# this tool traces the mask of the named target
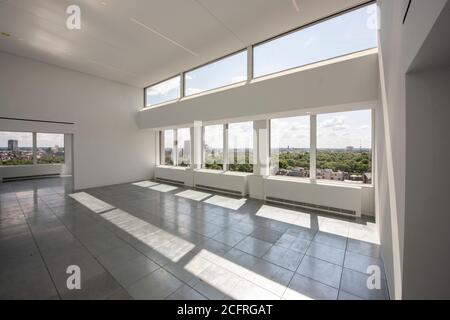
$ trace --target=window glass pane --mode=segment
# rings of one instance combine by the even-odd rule
[[[209,90],[244,81],[247,79],[247,51],[242,51],[212,63],[186,73],[185,76],[185,95],[187,96]]]
[[[177,134],[177,148],[178,152],[177,165],[179,166],[186,167],[190,166],[190,159],[191,145],[190,128],[181,128],[183,129],[178,129]]]
[[[204,131],[204,142],[205,162],[204,167],[210,169],[222,170],[223,168],[224,153],[223,144],[223,136],[224,132],[223,129],[223,125],[212,125],[210,126],[205,126]]]
[[[170,101],[180,98],[180,87],[181,77],[177,75],[176,77],[147,88],[145,89],[146,99],[146,107],[151,106]]]
[[[37,133],[37,163],[39,164],[60,163],[64,163],[64,134],[55,134],[41,133]]]
[[[372,131],[371,110],[364,110],[348,112],[324,114],[317,115],[317,179],[333,180],[338,181],[348,181],[362,183],[371,183],[372,160]]]
[[[163,163],[166,165],[173,165],[173,158],[174,152],[173,154],[174,142],[174,131],[172,130],[166,130],[161,133],[163,133],[164,141],[164,154]]]
[[[377,15],[376,3],[363,7],[324,21],[254,47],[254,76],[257,77],[308,64],[375,47],[377,46],[377,33],[376,31]]]
[[[272,119],[270,124],[271,164],[271,174],[278,175],[300,177],[310,177],[310,116],[301,116],[299,117],[293,117],[277,119]]]
[[[0,165],[4,166],[11,165],[28,165],[33,164],[33,140],[32,133],[26,132],[0,132]]]
[[[253,172],[253,122],[245,122],[241,123],[235,123],[229,124],[228,131],[228,146],[229,170],[232,171],[249,172]]]

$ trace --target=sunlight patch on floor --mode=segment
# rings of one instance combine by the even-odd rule
[[[174,191],[174,190],[178,189],[178,187],[170,185],[164,184],[158,184],[156,185],[149,188],[149,189],[165,193],[166,192]]]
[[[193,249],[195,245],[160,228],[119,209],[117,209],[100,215],[105,219],[138,240],[172,261],[177,262]]]
[[[223,207],[228,209],[237,210],[245,204],[247,200],[246,198],[242,198],[238,199],[230,197],[220,196],[216,195],[206,200],[204,200],[204,202],[210,204]]]
[[[268,205],[264,205],[257,211],[256,216],[262,217],[273,220],[307,228],[311,228],[311,218],[310,214],[302,212],[272,206]]]
[[[136,182],[131,184],[133,185],[145,188],[151,187],[157,185],[158,185],[158,183],[150,181],[139,181],[141,182]]]
[[[107,203],[85,192],[77,192],[79,193],[74,193],[69,195],[69,196],[96,213],[99,213],[104,212],[108,210],[114,209],[114,207]]]
[[[326,217],[320,216],[317,217],[319,231],[336,235],[347,237],[349,233],[349,227],[350,229],[349,222],[347,221],[339,220],[335,218]]]
[[[180,197],[196,201],[201,201],[211,196],[211,194],[209,193],[202,192],[191,190],[187,190],[176,194],[175,195]]]
[[[275,300],[280,300],[286,290],[286,286],[281,284],[225,258],[215,254],[207,250],[203,249],[198,253],[183,267],[188,271],[200,279],[204,282],[218,290],[228,297],[234,299]]]

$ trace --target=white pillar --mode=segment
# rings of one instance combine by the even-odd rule
[[[191,129],[191,162],[192,160],[191,168],[194,169],[199,169],[201,168],[203,156],[202,155],[203,144],[202,133],[203,129],[201,121],[194,121],[194,125]]]
[[[250,83],[253,78],[253,48],[254,47],[250,46],[248,47],[247,48],[247,83]]]
[[[33,161],[33,165],[36,165],[37,163],[37,134],[38,133],[34,132],[32,134],[32,145]]]
[[[311,115],[310,118],[310,178],[311,182],[315,182],[316,180],[316,167],[317,145],[317,116],[315,115]]]
[[[62,174],[65,175],[71,175],[72,173],[72,134],[64,134],[64,162],[65,162],[62,168]]]
[[[228,124],[224,124],[223,127],[223,169],[225,171],[227,171],[229,167],[228,142]]]
[[[253,172],[255,175],[266,176],[270,175],[270,131],[269,133],[270,120],[259,120],[253,122],[254,134],[254,151],[253,158],[254,168]]]

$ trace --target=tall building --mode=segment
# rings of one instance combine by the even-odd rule
[[[189,157],[191,149],[191,141],[189,140],[185,140],[184,143],[183,152],[183,156]]]
[[[8,141],[8,150],[14,152],[18,152],[19,150],[18,144],[18,140],[15,140],[11,139],[9,140]]]

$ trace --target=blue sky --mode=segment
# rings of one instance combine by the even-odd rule
[[[323,60],[377,46],[376,19],[376,5],[372,4],[300,30],[254,47],[254,73],[256,77]],[[243,81],[246,79],[247,67],[247,53],[243,51],[186,73],[186,88],[187,96],[207,90]],[[152,104],[157,104],[166,101],[175,99],[179,97],[180,79],[176,77],[151,88],[147,92],[147,99]]]

